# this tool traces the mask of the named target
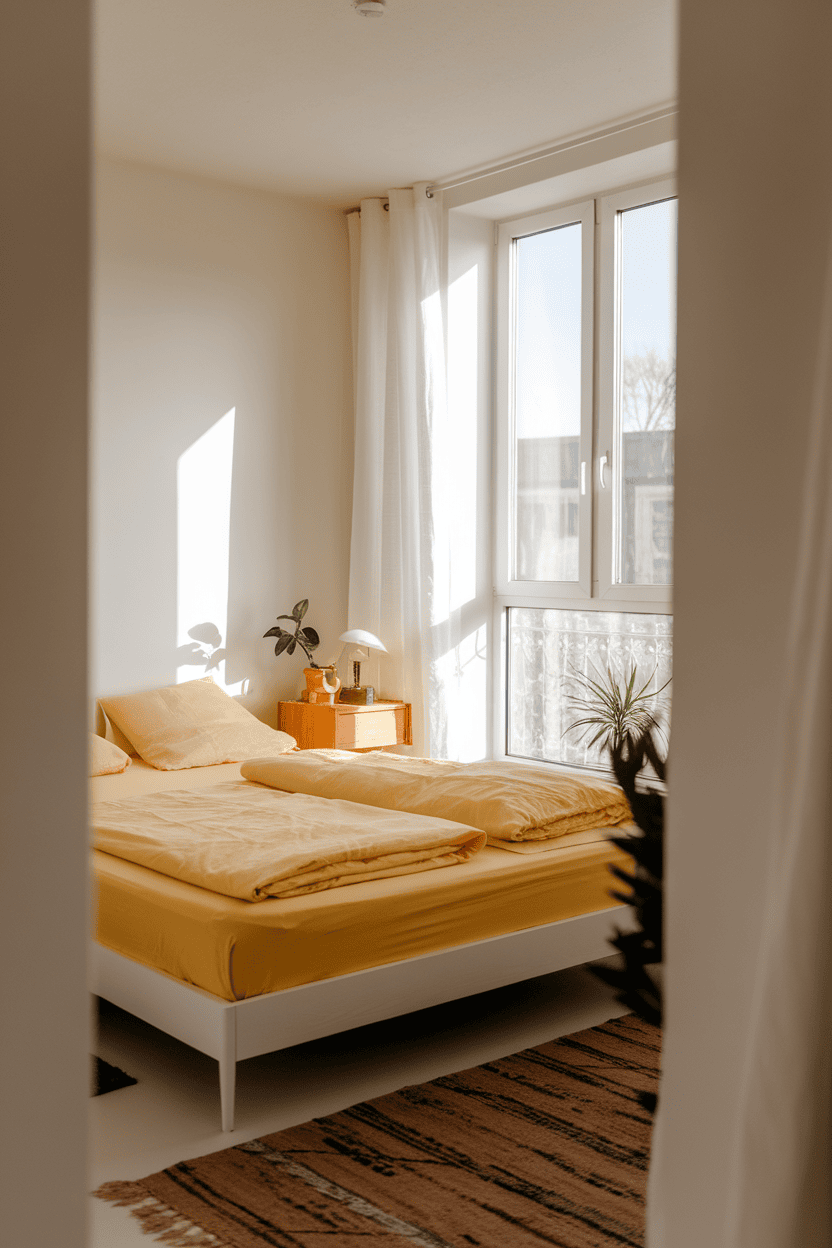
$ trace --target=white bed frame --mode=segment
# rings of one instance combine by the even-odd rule
[[[90,991],[219,1061],[222,1131],[234,1130],[236,1062],[338,1032],[609,956],[611,929],[632,927],[632,909],[618,906],[348,974],[238,1001],[228,1001],[134,961],[93,941],[90,962]]]

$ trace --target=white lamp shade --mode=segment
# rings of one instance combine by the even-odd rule
[[[381,651],[387,652],[385,645],[374,634],[362,629],[352,629],[347,631],[340,636],[339,640],[346,644],[351,644]]]

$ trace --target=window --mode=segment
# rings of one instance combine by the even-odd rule
[[[498,279],[496,612],[503,644],[502,678],[497,681],[498,707],[495,753],[573,765],[606,766],[603,756],[570,734],[569,682],[572,675],[604,675],[608,665],[622,674],[636,664],[641,685],[653,674],[657,689],[670,675],[675,395],[676,246],[677,206],[672,182],[661,182],[502,224],[497,229]]]
[[[599,489],[598,593],[603,597],[655,603],[670,601],[673,510],[673,436],[675,425],[676,285],[676,245],[677,201],[670,195],[671,183],[608,196],[600,202],[599,374],[597,417],[600,457],[604,458],[605,487]]]
[[[504,225],[499,230],[500,324],[498,367],[506,401],[501,405],[502,481],[498,483],[498,583],[503,592],[520,585],[527,594],[549,593],[555,584],[561,597],[591,596],[591,495],[587,489],[586,466],[592,455],[593,284],[594,276],[594,203],[524,219],[521,232]]]

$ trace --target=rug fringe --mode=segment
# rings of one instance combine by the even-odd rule
[[[185,1218],[175,1210],[165,1205],[145,1189],[140,1182],[112,1181],[102,1185],[92,1194],[115,1206],[128,1209],[130,1215],[139,1221],[141,1229],[145,1234],[156,1236],[159,1243],[169,1244],[173,1248],[233,1248],[228,1243]]]

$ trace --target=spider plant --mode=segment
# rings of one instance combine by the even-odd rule
[[[596,680],[572,668],[573,675],[567,679],[577,685],[580,692],[567,694],[567,703],[572,711],[589,713],[571,723],[563,733],[577,732],[579,741],[591,736],[587,744],[590,748],[600,742],[601,749],[618,750],[627,736],[635,739],[652,729],[663,737],[664,733],[657,721],[657,712],[663,707],[658,698],[669,683],[669,678],[659,689],[649,690],[659,668],[654,669],[647,681],[637,689],[638,667],[633,661],[629,671],[625,671],[621,679],[609,664],[603,677],[590,662]]]
[[[285,651],[289,656],[294,653],[296,646],[300,646],[306,655],[311,667],[316,669],[319,665],[313,660],[311,652],[319,646],[320,640],[316,630],[310,627],[301,627],[303,619],[308,608],[308,598],[295,603],[291,613],[278,615],[276,619],[287,619],[295,624],[294,633],[278,625],[271,627],[263,637],[276,637],[275,652],[276,657]]]

